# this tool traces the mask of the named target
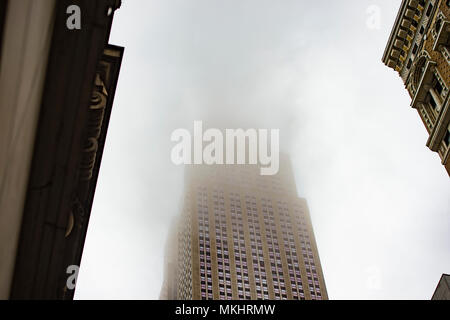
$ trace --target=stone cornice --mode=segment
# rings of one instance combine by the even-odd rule
[[[422,16],[417,14],[425,9],[419,5],[419,0],[403,0],[401,5],[388,41],[388,43],[383,55],[383,61],[385,65],[399,72],[403,68],[403,64],[410,49],[412,40],[413,40],[414,36],[410,36],[411,32],[415,35],[416,31],[417,31],[413,24],[413,21],[419,22],[421,17]]]

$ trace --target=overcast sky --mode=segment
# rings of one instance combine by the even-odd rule
[[[280,129],[281,148],[291,155],[299,196],[306,198],[309,205],[328,292],[331,299],[430,299],[441,275],[450,272],[450,189],[449,178],[437,155],[426,147],[427,133],[416,111],[410,107],[410,99],[399,76],[382,64],[381,59],[401,0],[341,0],[337,1],[265,0],[124,0],[121,8],[116,12],[110,43],[126,47],[77,286],[76,299],[158,299],[162,282],[164,247],[171,218],[178,214],[183,181],[183,168],[173,165],[170,159],[172,131],[178,128],[193,130],[193,120],[203,120],[204,127]],[[373,9],[379,9],[381,24],[366,24]]]

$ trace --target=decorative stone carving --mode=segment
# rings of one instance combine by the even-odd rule
[[[83,150],[83,154],[80,166],[81,171],[80,174],[80,179],[83,181],[91,180],[92,176],[92,172],[95,164],[98,147],[98,139],[102,130],[103,122],[108,95],[105,86],[98,73],[97,72],[94,89],[92,93],[91,104],[89,108],[89,117],[87,127],[87,136]]]

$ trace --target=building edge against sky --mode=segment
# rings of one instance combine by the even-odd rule
[[[440,280],[432,297],[432,300],[450,300],[450,275],[448,274],[443,274],[440,279]]]
[[[67,286],[67,267],[80,265],[93,201],[123,56],[124,48],[109,44],[109,38],[115,11],[121,7],[121,0],[49,0],[45,1],[29,0],[0,0],[0,178],[2,182],[0,188],[0,299],[72,299],[75,291]],[[75,4],[81,14],[79,28],[70,29],[66,23]]]
[[[300,300],[305,299],[328,299],[323,273],[315,240],[306,200],[298,197],[290,162],[284,155],[281,159],[279,174],[272,176],[259,176],[259,167],[250,165],[237,165],[187,166],[185,176],[185,192],[181,212],[171,230],[166,248],[165,277],[161,292],[160,299],[204,299],[227,300],[286,299]]]
[[[449,99],[450,69],[450,22],[448,18],[450,14],[450,1],[444,0],[403,0],[382,59],[385,64],[399,73],[412,100],[411,106],[416,109],[427,130],[429,138],[426,143],[427,147],[438,154],[442,163],[450,176],[450,120]]]

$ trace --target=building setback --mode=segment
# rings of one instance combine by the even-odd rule
[[[290,163],[284,159],[281,163],[279,174],[272,176],[260,176],[258,166],[246,165],[189,166],[186,171],[184,201],[177,225],[173,231],[177,236],[177,256],[170,255],[166,260],[178,263],[166,263],[166,267],[172,266],[171,270],[166,270],[166,275],[178,277],[176,282],[165,279],[165,284],[176,283],[177,288],[171,291],[165,288],[165,292],[177,292],[171,296],[163,296],[169,299],[222,300],[291,299],[296,300],[311,299],[322,300],[328,298],[316,244],[306,201],[298,197]]]
[[[450,175],[450,121],[449,98],[450,70],[450,41],[449,37],[450,29],[450,1],[444,0],[403,0],[387,45],[383,58],[385,64],[399,73],[412,100],[411,105],[417,111],[425,126],[429,135],[426,146],[438,154],[449,175]]]

